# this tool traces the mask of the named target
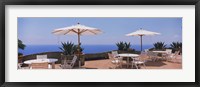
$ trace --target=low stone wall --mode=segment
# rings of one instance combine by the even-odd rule
[[[86,61],[93,60],[108,59],[108,55],[106,54],[109,52],[102,52],[104,53],[99,53],[87,54],[83,55],[85,56],[85,59]]]
[[[59,60],[55,63],[58,64],[60,64],[62,59],[61,60],[61,56],[62,52],[42,52],[44,53],[39,53],[28,55],[22,57],[24,58],[20,58],[20,61],[23,61],[21,62],[32,59],[36,59],[36,55],[47,55],[48,58],[54,58]],[[84,65],[85,61],[93,60],[104,59],[108,59],[108,57],[107,52],[103,52],[105,53],[99,53],[89,54],[85,54],[81,55],[81,65]],[[75,66],[78,66],[79,62],[78,64],[78,60],[75,64]]]
[[[61,56],[62,52],[42,52],[44,53],[39,53],[28,55],[22,57],[24,58],[20,58],[22,62],[28,60],[32,59],[36,59],[36,55],[47,55],[48,58],[55,58],[59,60],[55,63],[57,64],[61,64],[61,59],[62,61]],[[111,53],[111,51],[107,51],[109,52],[96,53],[86,54],[81,55],[81,65],[84,65],[85,61],[95,60],[108,59],[108,53]],[[134,52],[121,51],[118,51],[118,53],[132,53]],[[79,65],[78,60],[75,64],[75,66],[78,66]],[[135,53],[136,53],[135,51],[134,54]]]

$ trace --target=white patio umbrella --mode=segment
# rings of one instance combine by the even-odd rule
[[[96,28],[90,27],[83,25],[79,24],[81,23],[76,23],[78,24],[67,27],[56,29],[52,32],[53,34],[58,35],[67,35],[65,34],[72,35],[78,35],[78,54],[80,51],[80,36],[83,35],[96,35],[102,33],[102,31]]]
[[[141,52],[142,50],[142,37],[145,36],[157,35],[161,34],[159,33],[145,30],[141,28],[140,29],[134,32],[127,34],[125,35],[128,36],[140,36],[141,42]]]

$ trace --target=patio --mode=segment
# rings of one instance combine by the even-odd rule
[[[167,61],[161,61],[163,60],[154,62],[153,61],[149,61],[145,63],[146,65],[146,69],[182,69],[182,62],[181,64],[182,60],[182,56],[180,54],[177,58],[177,62]],[[93,69],[113,69],[115,66],[111,61],[110,59],[103,59],[101,60],[97,60],[85,61],[85,65],[80,68]],[[60,66],[60,64],[56,64],[55,67],[57,69],[61,69]],[[127,69],[126,66],[125,62],[122,67],[122,69]],[[143,65],[142,67],[141,65],[141,69],[144,69]],[[73,68],[77,68],[79,67],[75,67]],[[131,69],[131,67],[128,68]]]
[[[149,61],[145,63],[146,65],[146,69],[182,69],[182,64],[180,63],[182,60],[182,56],[179,55],[177,59],[178,60],[177,62],[167,61],[160,61],[152,62],[154,61]],[[114,64],[111,63],[111,60],[107,59],[103,60],[100,60],[86,61],[84,66],[81,66],[85,68],[98,69],[109,69],[115,66],[114,65]],[[126,65],[124,63],[122,68],[126,69]],[[141,65],[141,69],[144,69],[143,65],[142,67]]]

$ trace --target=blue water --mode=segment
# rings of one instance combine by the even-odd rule
[[[26,45],[26,48],[23,50],[19,50],[21,49],[17,50],[22,53],[24,54],[22,55],[27,55],[32,54],[44,52],[49,52],[62,51],[58,48],[62,46],[60,45]],[[113,50],[117,50],[117,46],[115,45],[81,45],[83,46],[80,46],[84,48],[83,52],[86,53],[96,53],[109,51]],[[140,45],[134,45],[130,48],[133,48],[138,51],[140,51]],[[148,49],[153,47],[153,45],[143,45],[143,49]]]

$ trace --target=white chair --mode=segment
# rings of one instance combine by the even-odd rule
[[[161,55],[163,56],[162,57],[166,59],[164,60],[168,60],[168,56],[172,54],[172,49],[166,49],[166,53]]]
[[[175,53],[174,54],[170,54],[167,56],[168,60],[167,61],[177,62],[177,56],[179,55],[179,51],[175,51]]]
[[[169,54],[173,53],[172,52],[172,49],[166,49],[166,53]]]
[[[120,60],[121,64],[123,63],[123,57],[121,57],[119,56],[118,51],[112,51],[111,53],[112,53],[113,57],[118,59],[119,62]],[[122,66],[122,65],[121,65]]]
[[[47,59],[47,55],[36,55],[36,58],[39,59]]]
[[[158,53],[155,53],[151,51],[148,51],[147,55],[150,57],[148,58],[155,62],[157,60],[158,56],[157,57]]]
[[[122,67],[122,60],[119,59],[114,57],[115,56],[110,53],[108,53],[108,56],[110,60],[111,58],[111,62],[116,65],[115,66],[114,68],[120,67],[121,69]]]
[[[73,58],[71,61],[67,60],[63,60],[65,61],[63,63],[65,64],[61,65],[61,68],[66,69],[72,69],[73,68],[75,63],[77,59],[77,56],[75,54]]]
[[[22,69],[22,66],[21,68],[22,64],[20,63],[18,63],[18,69]]]
[[[119,56],[118,52],[116,51],[112,51],[112,53],[113,57],[119,59],[119,60],[123,60],[123,58]]]
[[[145,49],[144,52],[148,52],[149,50],[150,49]]]
[[[18,69],[31,69],[28,67],[22,67],[22,63],[18,63]]]
[[[118,58],[119,56],[118,52],[116,51],[112,51],[112,56],[113,54],[114,58]]]
[[[145,64],[146,60],[145,60],[147,55],[145,55],[147,54],[142,52],[138,58],[132,58],[132,63],[131,61],[132,65],[132,69],[134,65],[136,68],[137,69],[139,69],[138,65],[143,65],[146,70],[146,65]]]
[[[135,69],[139,69],[138,65],[143,65],[146,70],[146,68],[145,61],[139,60],[141,59],[131,58],[134,60],[130,63],[132,63],[132,67],[133,69],[133,65],[137,68]]]
[[[141,57],[145,62],[150,61],[152,60],[148,57],[148,52],[141,52],[140,57],[141,55]]]

